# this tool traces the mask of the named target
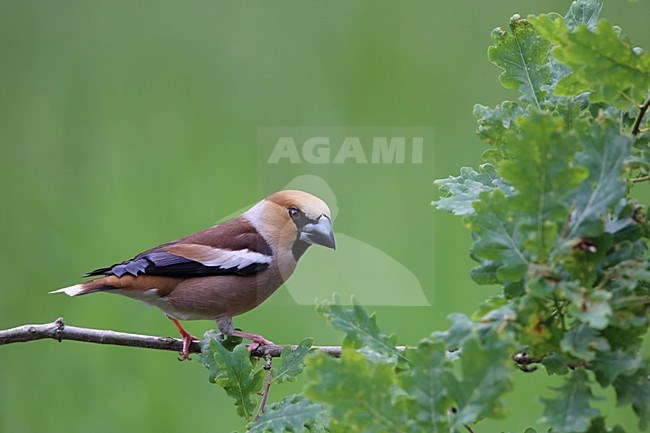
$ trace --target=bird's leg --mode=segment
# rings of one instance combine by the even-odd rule
[[[248,347],[249,354],[255,350],[260,346],[265,345],[274,345],[274,343],[257,334],[248,333],[237,329],[232,331],[232,335],[251,340],[253,342]]]
[[[199,340],[187,332],[175,318],[169,315],[165,314],[167,318],[169,318],[177,329],[182,337],[183,343],[182,351],[180,353],[179,361],[190,360],[189,353],[189,348],[193,340]]]

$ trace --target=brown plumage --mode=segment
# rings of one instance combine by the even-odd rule
[[[204,319],[215,320],[221,332],[227,335],[236,335],[253,340],[251,350],[260,345],[271,343],[258,335],[232,329],[232,317],[251,310],[264,301],[290,277],[302,255],[310,245],[317,244],[331,248],[335,247],[329,208],[321,199],[301,191],[287,190],[271,194],[239,217],[148,250],[127,261],[90,272],[85,275],[102,277],[52,292],[75,296],[102,291],[118,294],[139,300],[159,308],[173,321],[183,337],[184,345],[181,359],[187,359],[192,338],[177,321]]]

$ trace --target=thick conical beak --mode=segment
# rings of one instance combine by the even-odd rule
[[[320,216],[316,223],[307,223],[302,229],[300,233],[299,239],[306,242],[323,246],[329,248],[335,249],[335,241],[331,226],[330,220],[324,216]]]

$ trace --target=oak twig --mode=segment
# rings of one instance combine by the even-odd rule
[[[647,181],[650,181],[650,176],[642,176],[644,177],[640,177],[631,179],[631,182],[634,183],[639,183]]]
[[[644,117],[646,113],[650,107],[650,97],[648,97],[644,103],[638,107],[639,109],[639,113],[636,118],[633,125],[631,132],[632,135],[635,136],[639,134],[641,125]]]
[[[59,341],[70,340],[93,343],[145,348],[180,352],[182,348],[182,340],[177,338],[153,336],[134,334],[105,330],[91,329],[65,325],[62,317],[53,322],[45,324],[30,324],[0,331],[0,345],[46,339],[53,339]],[[269,345],[259,347],[251,352],[252,356],[263,358],[267,356],[274,357],[279,357],[284,347],[283,345]],[[333,357],[339,357],[341,353],[341,346],[313,346],[313,349],[321,351]],[[193,341],[189,349],[190,353],[201,353],[201,344],[197,341]],[[399,346],[397,350],[403,350],[404,346]],[[295,349],[295,345],[290,346]]]
[[[271,356],[267,355],[265,357],[265,364],[263,368],[265,371],[265,378],[264,387],[261,395],[262,395],[261,401],[256,413],[252,421],[255,422],[264,411],[270,388],[272,381],[271,372],[272,374],[272,360]]]

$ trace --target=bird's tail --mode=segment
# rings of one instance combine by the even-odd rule
[[[106,283],[106,278],[99,278],[97,279],[78,284],[60,289],[49,292],[49,294],[64,293],[70,296],[76,296],[102,291],[111,290],[117,288],[113,286]]]

